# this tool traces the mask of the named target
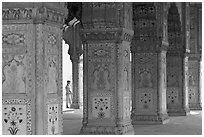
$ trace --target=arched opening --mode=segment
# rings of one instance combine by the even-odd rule
[[[82,115],[83,109],[83,59],[82,48],[82,44],[79,34],[81,26],[82,28],[81,17],[81,3],[67,3],[66,7],[68,8],[69,12],[68,16],[65,20],[63,40],[63,94],[63,134],[77,134],[80,132],[83,114]],[[71,81],[70,85],[71,95],[70,94],[66,95],[66,92],[67,80]],[[71,98],[71,103],[70,100],[70,96]]]

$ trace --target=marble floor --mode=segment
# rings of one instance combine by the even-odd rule
[[[191,111],[189,115],[187,116],[170,117],[170,119],[169,123],[162,125],[134,125],[135,135],[201,135],[202,133],[202,111]],[[63,117],[63,134],[66,135],[79,135],[82,124],[82,109],[75,110],[73,109],[68,109],[64,108]]]

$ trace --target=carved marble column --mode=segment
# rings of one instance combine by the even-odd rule
[[[131,80],[131,75],[130,71],[131,67],[130,62],[130,42],[133,34],[132,27],[132,7],[131,3],[83,3],[82,16],[83,28],[82,33],[84,50],[83,59],[83,100],[84,104],[83,109],[83,125],[81,130],[81,134],[130,134],[134,133],[130,118],[131,98],[131,90],[130,86]]]
[[[62,52],[61,45],[62,41],[61,28],[63,24],[65,15],[68,11],[63,7],[63,3],[10,3],[2,3],[2,46],[3,62],[2,66],[3,74],[3,79],[2,83],[3,91],[2,114],[3,134],[14,134],[18,135],[25,134],[62,134],[62,59]]]
[[[167,37],[167,5],[164,3],[146,3],[148,4],[140,3],[133,3],[133,10],[134,32],[134,36],[131,44],[132,60],[132,80],[133,78],[132,87],[132,95],[133,99],[132,106],[132,116],[131,114],[133,124],[162,124],[167,123],[169,119],[167,114],[166,101],[166,51],[168,46]]]
[[[187,115],[189,111],[188,104],[188,63],[189,41],[189,13],[187,3],[171,3],[169,4],[168,15],[168,34],[169,48],[167,52],[167,104],[168,114],[172,116],[173,115]]]
[[[202,37],[201,39],[202,33],[202,12],[201,3],[191,3],[190,6],[190,27],[191,25],[190,32],[190,45],[189,64],[189,77],[189,108],[192,110],[198,110],[202,109],[201,100],[201,86],[200,79],[201,81],[200,73],[201,69],[200,67],[201,57],[202,51],[201,53],[202,47]]]

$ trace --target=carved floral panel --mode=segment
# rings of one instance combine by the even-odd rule
[[[196,103],[197,101],[197,94],[199,93],[196,93],[197,89],[196,87],[190,87],[189,90],[189,94],[188,92],[189,96],[188,95],[189,99],[189,103]]]
[[[89,44],[88,47],[88,57],[90,60],[91,61],[95,61],[99,60],[104,61],[114,61],[114,56],[115,58],[114,53],[115,55],[114,47],[115,45],[114,44],[106,43],[105,44],[103,43],[99,44]]]
[[[89,62],[89,70],[88,68],[89,75],[88,79],[90,84],[89,85],[91,90],[97,92],[102,92],[100,91],[106,92],[110,91],[114,85],[112,85],[112,81],[113,82],[115,77],[114,68],[113,64],[109,62]]]
[[[155,64],[157,63],[157,58],[156,54],[148,54],[142,53],[144,54],[135,54],[135,62],[134,66],[135,72],[135,87],[138,88],[154,88],[156,87],[157,79],[157,69]]]
[[[126,118],[130,117],[131,112],[131,108],[130,104],[131,106],[130,101],[130,97],[129,96],[125,96],[124,98],[123,96],[123,117]]]
[[[25,55],[7,55],[3,57],[4,61],[4,64],[2,70],[3,70],[3,74],[2,85],[3,93],[25,93],[26,91],[26,65],[25,63],[26,59]]]
[[[3,129],[3,134],[6,135],[20,135],[24,134],[25,136],[26,132],[26,124],[27,120],[26,113],[26,105],[3,105],[2,107],[3,111],[2,115]]]
[[[2,106],[2,123],[3,127],[2,128],[2,134],[5,135],[24,135],[28,134],[28,135],[32,134],[31,123],[31,102],[25,99],[3,99]]]
[[[2,39],[3,46],[21,46],[25,44],[25,34],[23,33],[10,33],[6,34],[3,34]]]
[[[48,134],[51,135],[57,134],[59,133],[58,124],[59,119],[58,104],[49,104],[48,107],[48,118],[47,116],[48,122]]]
[[[110,118],[110,97],[93,97],[92,102],[93,100],[92,105],[92,112],[93,118],[97,118],[101,119],[106,118]]]
[[[152,109],[153,105],[153,102],[152,93],[140,93],[139,96],[139,108],[145,110],[147,110]]]
[[[48,77],[47,80],[48,80],[47,83],[48,81],[47,85],[47,89],[48,93],[57,93],[57,89],[58,73],[58,59],[57,61],[58,57],[56,56],[48,56],[48,60],[47,67],[48,67],[47,72]]]
[[[179,89],[177,88],[168,88],[167,91],[167,104],[170,105],[174,105],[180,102],[178,102],[179,100],[178,101],[179,97],[178,93]]]

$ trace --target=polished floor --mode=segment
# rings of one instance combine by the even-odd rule
[[[188,116],[184,116],[170,117],[170,119],[169,123],[162,125],[134,125],[135,135],[202,135],[202,111],[191,111],[189,115]],[[66,135],[79,135],[82,124],[82,109],[78,110],[70,109],[64,109],[63,120],[63,134]]]

